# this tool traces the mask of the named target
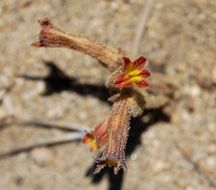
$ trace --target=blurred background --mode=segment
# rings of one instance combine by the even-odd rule
[[[118,189],[129,190],[133,189],[150,190],[211,190],[216,189],[216,73],[216,0],[78,0],[0,0],[0,7],[0,177],[0,190],[14,190],[18,189],[29,190],[60,190],[107,189],[111,190]],[[100,175],[92,176],[95,155],[89,152],[87,146],[81,144],[80,141],[72,142],[67,141],[68,135],[73,133],[69,130],[51,129],[42,122],[50,123],[54,126],[69,126],[73,125],[92,128],[102,121],[109,112],[111,106],[106,100],[109,95],[103,84],[110,73],[90,57],[69,49],[58,49],[34,48],[30,45],[33,41],[37,41],[40,27],[37,21],[44,18],[48,18],[58,27],[67,32],[89,36],[118,48],[124,49],[132,59],[139,55],[143,55],[150,60],[149,68],[154,79],[154,71],[169,77],[171,81],[176,83],[179,88],[175,90],[172,111],[154,110],[148,110],[143,116],[132,121],[127,156],[128,171],[124,175],[121,171],[117,176],[112,175],[112,170],[104,170]],[[23,125],[18,122],[11,122],[15,117],[35,122]],[[41,143],[49,146],[33,146]],[[57,143],[48,143],[60,139]]]

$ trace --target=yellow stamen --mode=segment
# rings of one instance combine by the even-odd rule
[[[135,76],[133,77],[132,77],[129,79],[130,81],[135,83],[139,82],[143,80],[143,77],[141,76]]]
[[[92,140],[92,141],[90,145],[90,151],[96,151],[98,149],[98,145],[96,139]]]
[[[141,72],[142,74],[142,70],[136,69],[134,70],[133,70],[127,73],[128,76],[131,77],[139,75]]]

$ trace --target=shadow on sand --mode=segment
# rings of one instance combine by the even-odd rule
[[[37,81],[41,80],[45,82],[46,87],[45,92],[41,95],[47,96],[64,91],[72,91],[77,93],[82,96],[92,95],[92,96],[96,97],[102,101],[108,103],[107,98],[108,100],[109,94],[108,90],[104,85],[81,84],[79,82],[76,78],[68,76],[53,62],[45,61],[44,64],[49,69],[49,73],[46,77],[42,77],[23,75],[19,76],[27,80],[32,80]],[[143,113],[143,115],[137,118],[131,120],[131,127],[129,135],[128,142],[126,148],[126,157],[128,158],[135,150],[138,146],[142,144],[141,139],[142,133],[146,132],[149,128],[158,122],[169,122],[169,117],[165,114],[164,114],[161,107],[161,109],[157,109],[147,110]],[[106,168],[96,175],[93,175],[93,172],[96,166],[94,162],[86,171],[86,177],[90,177],[93,184],[100,183],[104,176],[108,176],[109,184],[108,190],[122,190],[122,185],[124,181],[124,174],[122,170],[116,175],[114,175],[113,170],[109,168]],[[147,115],[149,119],[148,122],[144,122],[142,118]]]

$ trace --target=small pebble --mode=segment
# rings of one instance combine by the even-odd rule
[[[134,154],[131,155],[130,158],[133,162],[134,161],[138,159],[138,155],[134,153]]]
[[[153,169],[154,172],[157,173],[161,172],[169,168],[169,164],[165,162],[160,160],[161,161],[158,161],[154,164]]]
[[[201,92],[201,90],[199,86],[197,85],[192,85],[188,86],[185,86],[183,89],[184,94],[190,96],[191,98],[195,98],[200,96]]]
[[[191,116],[190,115],[187,111],[182,111],[181,116],[182,120],[186,121],[190,121]]]
[[[43,147],[45,148],[37,148],[33,150],[32,150],[30,155],[31,157],[35,162],[37,164],[40,166],[47,166],[51,164],[54,160],[54,156],[52,151],[50,149]]]
[[[78,116],[79,116],[79,118],[83,120],[87,119],[88,115],[86,112],[82,111],[83,112],[80,112]]]
[[[210,144],[208,147],[208,153],[212,154],[216,154],[216,145],[214,144]]]
[[[210,168],[215,168],[216,166],[216,158],[212,157],[210,157],[206,159],[206,163],[209,169]]]
[[[5,110],[8,114],[13,114],[15,111],[15,106],[14,106],[10,95],[5,95],[3,99],[3,106]]]
[[[117,2],[113,1],[111,4],[111,9],[116,10],[120,7],[119,6]]]

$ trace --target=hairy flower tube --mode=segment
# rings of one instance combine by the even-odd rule
[[[113,167],[114,169],[114,173],[117,174],[120,169],[126,170],[127,166],[126,167],[125,152],[125,148],[127,141],[128,134],[130,126],[129,127],[129,122],[132,115],[134,102],[134,98],[127,94],[126,96],[121,97],[113,103],[112,109],[109,115],[105,121],[98,126],[91,132],[86,134],[83,139],[83,143],[90,145],[89,151],[102,150],[102,154],[96,159],[97,167],[94,173],[99,173],[101,169],[102,169],[106,166]]]

